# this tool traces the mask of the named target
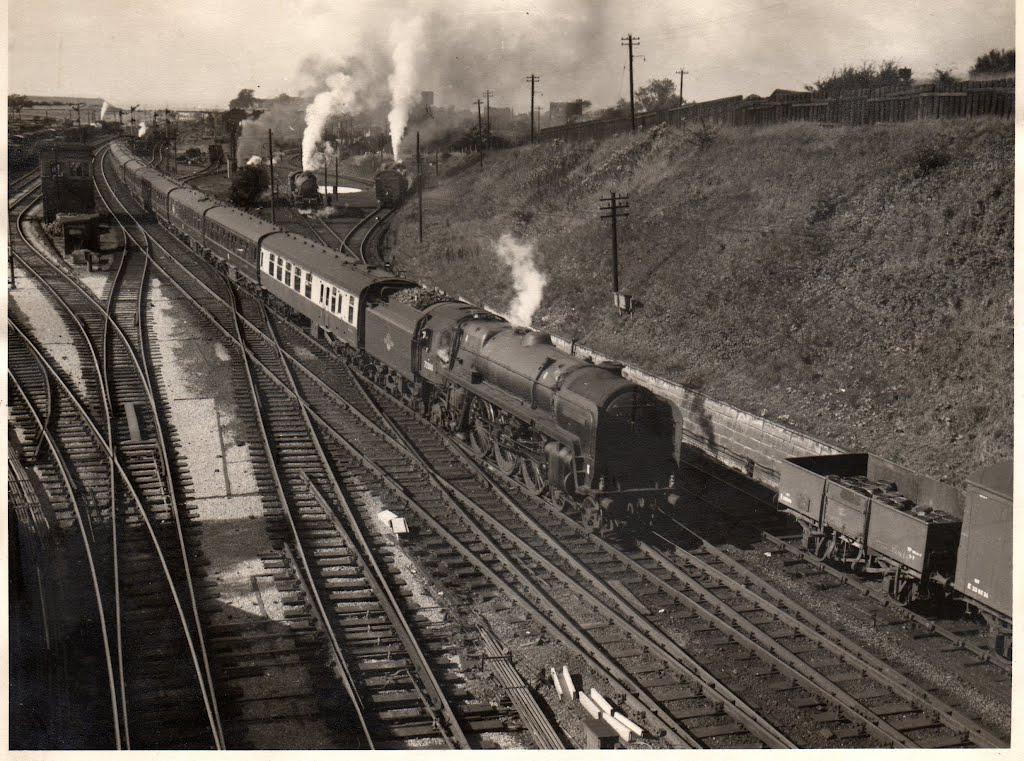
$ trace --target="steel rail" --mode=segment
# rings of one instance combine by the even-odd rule
[[[678,524],[700,542],[702,549],[743,577],[744,581],[740,582],[715,568],[660,534],[655,535],[671,547],[676,555],[746,599],[765,608],[787,624],[824,647],[905,699],[924,703],[926,707],[940,715],[951,729],[964,733],[980,747],[1005,747],[1006,743],[955,708],[940,700],[897,672],[890,666],[791,598],[771,586],[757,575],[688,528]],[[644,552],[655,549],[642,544]]]
[[[333,630],[322,599],[317,589],[292,512],[291,505],[286,495],[277,465],[277,458],[270,443],[270,435],[265,422],[262,406],[250,363],[259,361],[248,349],[242,330],[241,314],[236,305],[234,290],[229,288],[236,335],[225,334],[242,349],[243,364],[256,423],[260,433],[263,452],[269,466],[269,470],[282,511],[289,526],[302,575],[329,644],[331,657],[337,668],[337,672],[358,716],[360,727],[371,751],[375,748],[373,737],[367,724],[362,701],[343,652]],[[214,324],[224,330],[222,326],[206,312]]]
[[[169,452],[169,435],[164,425],[156,397],[157,384],[150,363],[146,361],[148,343],[144,326],[144,296],[150,258],[144,257],[136,300],[134,322],[138,329],[139,345],[138,354],[112,314],[117,283],[124,275],[127,264],[129,239],[126,234],[124,241],[124,251],[118,272],[115,276],[105,312],[104,337],[112,325],[123,342],[144,385],[148,404],[152,413],[157,445],[166,478],[170,483],[176,470],[172,468]],[[217,697],[202,625],[200,620],[197,600],[173,481],[166,490],[181,555],[186,587],[191,607],[199,653],[202,657],[205,681],[203,685],[204,699],[208,701],[208,707],[212,712],[218,749],[223,749],[225,744]],[[104,159],[109,150],[109,145],[96,154],[105,183]],[[102,192],[94,173],[94,185],[102,198]],[[104,203],[113,215],[113,211],[104,198]]]
[[[553,625],[551,630],[558,639],[581,655],[597,671],[608,674],[610,679],[623,693],[645,695],[647,703],[637,700],[635,708],[652,712],[653,720],[681,743],[691,747],[703,747],[696,739],[678,731],[661,716],[668,712],[627,673],[614,663],[607,667],[601,662],[600,647],[595,641],[566,616],[560,615],[561,625],[573,631],[572,637]],[[420,508],[401,486],[336,432],[311,409],[310,414],[335,440],[381,479],[407,502],[473,565],[500,588],[504,589],[517,601],[543,620],[549,617],[511,587],[456,537],[434,519],[430,513]],[[208,309],[193,298],[174,276],[154,259],[153,264],[173,284],[194,303],[195,307],[229,340],[248,356],[272,381],[283,387],[280,381],[252,353],[251,349],[241,344]],[[184,266],[161,244],[146,232],[147,237],[151,239],[203,290],[223,306],[225,301],[193,272]],[[547,595],[525,579],[525,584],[548,604]],[[552,613],[557,619],[560,613]]]
[[[440,703],[447,720],[442,719],[417,684],[411,672],[407,672],[434,724],[442,733],[449,747],[453,749],[469,749],[471,746],[453,710],[430,667],[422,650],[386,578],[363,535],[359,530],[355,514],[332,474],[331,480],[335,495],[356,535],[346,529],[335,513],[327,499],[307,473],[303,472],[303,479],[326,517],[349,546],[356,552],[364,569],[369,569],[372,573],[365,577],[406,649],[416,664],[417,674],[421,676],[425,673],[428,677],[428,687],[436,700]],[[310,422],[310,432],[312,436],[316,435]]]
[[[158,540],[150,518],[145,509],[145,502],[136,489],[116,450],[108,447],[106,437],[72,389],[57,375],[51,371],[64,391],[72,401],[86,425],[86,429],[92,434],[106,456],[110,458],[129,493],[147,530],[151,544],[157,555],[187,642],[206,707],[215,741],[217,737],[213,716],[203,684],[202,672],[189,626],[168,563]],[[9,324],[27,341],[27,334],[12,320]],[[22,266],[37,276],[34,270],[23,261]],[[45,358],[29,344],[42,362],[46,362]],[[108,401],[106,392],[103,393],[104,401]],[[108,411],[107,422],[109,428],[110,422]],[[88,333],[84,333],[88,342]],[[65,309],[72,310],[65,304]],[[40,277],[41,283],[46,281]],[[22,259],[15,253],[16,258]],[[80,324],[80,329],[85,330]]]
[[[348,500],[343,492],[307,410],[306,405],[302,403],[300,410],[311,441],[315,448],[323,470],[328,476],[337,503],[341,506],[355,534],[355,544],[350,533],[340,524],[317,488],[304,472],[305,478],[311,491],[339,532],[343,533],[351,546],[362,554],[363,563],[373,572],[367,579],[378,598],[388,610],[387,615],[415,664],[418,674],[423,678],[433,697],[440,704],[447,719],[447,730],[446,739],[451,747],[469,749],[470,744],[425,655],[398,603],[364,535],[358,528],[359,524]],[[290,368],[284,351],[278,340],[273,326],[261,305],[272,345],[277,350],[286,380],[286,387],[294,398],[298,399],[302,397]]]
[[[760,535],[767,542],[799,558],[836,579],[845,585],[876,601],[886,608],[924,628],[928,632],[937,634],[980,660],[1010,674],[1013,667],[1011,662],[971,643],[932,620],[898,603],[886,594],[879,592],[849,573],[833,567],[823,560],[749,521],[742,521]],[[688,463],[687,466],[708,476],[730,489],[776,510],[774,503],[708,469],[700,467],[695,463]],[[712,503],[701,495],[692,495],[707,504]]]
[[[92,554],[91,541],[85,525],[71,474],[64,456],[54,436],[44,424],[27,393],[9,366],[8,377],[15,389],[22,397],[28,410],[40,427],[41,436],[50,450],[71,504],[85,552],[90,579],[94,594],[101,631],[111,704],[115,749],[122,750],[120,722],[121,710],[118,705],[115,671],[107,629],[105,609],[95,561]],[[45,371],[53,371],[42,359],[41,352],[32,351],[37,361]],[[20,333],[22,339],[30,349],[28,337],[24,333]],[[13,319],[9,317],[9,325],[20,331]]]
[[[720,701],[727,713],[748,727],[753,734],[774,747],[797,747],[792,741],[723,684],[680,647],[653,622],[646,621],[644,627],[637,623],[638,611],[603,580],[591,571],[513,500],[480,465],[471,459],[464,459],[466,464],[475,470],[477,477],[486,481],[498,499],[587,581],[612,601],[613,608],[529,544],[514,531],[476,504],[474,500],[439,475],[429,474],[431,479],[436,479],[458,496],[459,501],[496,529],[506,539],[543,566],[567,586],[579,589],[589,604],[626,631],[630,631],[652,651],[657,653],[669,666],[694,681],[709,699]],[[429,464],[403,431],[392,421],[388,426],[406,445],[414,457],[429,471]],[[367,391],[359,384],[368,401],[375,407],[382,418],[389,417],[380,405],[370,397]]]

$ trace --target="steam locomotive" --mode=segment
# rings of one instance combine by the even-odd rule
[[[400,163],[390,167],[383,168],[375,174],[375,189],[378,202],[383,208],[394,208],[399,204],[409,188],[409,184],[406,173]]]
[[[288,185],[293,206],[297,208],[318,208],[322,205],[322,201],[316,176],[312,171],[297,171],[290,174]]]
[[[622,376],[620,365],[590,363],[556,349],[546,334],[515,326],[486,310],[421,287],[386,270],[371,267],[182,186],[138,161],[118,142],[110,150],[129,192],[166,228],[240,284],[265,297],[273,297],[380,386],[430,418],[441,429],[467,443],[480,460],[488,461],[536,496],[544,495],[562,510],[578,512],[583,522],[595,532],[627,536],[647,529],[657,509],[677,503],[672,417],[668,404]]]

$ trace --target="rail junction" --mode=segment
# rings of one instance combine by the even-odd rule
[[[917,640],[944,638],[977,664],[986,709],[957,705],[943,685],[924,683],[797,598],[718,540],[737,529],[739,515],[765,516],[742,527],[754,541],[809,565],[793,586],[829,576],[828,566],[785,543],[786,524],[733,474],[710,467],[702,472],[709,486],[688,495],[704,515],[690,524],[663,515],[657,531],[634,542],[612,541],[586,529],[576,517],[473,456],[472,444],[445,437],[431,420],[398,401],[268,301],[231,282],[159,224],[127,194],[102,146],[96,149],[93,178],[120,247],[98,291],[48,246],[31,214],[38,201],[38,174],[19,177],[8,186],[12,265],[46,309],[33,317],[28,299],[14,301],[8,332],[17,552],[17,578],[30,602],[11,637],[28,643],[40,635],[46,658],[34,665],[61,728],[86,725],[73,740],[81,747],[129,749],[579,747],[587,721],[566,725],[544,667],[569,664],[614,711],[642,729],[623,742],[631,747],[748,748],[845,747],[1007,747],[1009,668],[971,635],[913,618]],[[251,511],[232,525],[237,548],[223,539],[200,494],[163,363],[171,362],[153,307],[170,300],[184,324],[225,355],[234,429],[251,469]],[[342,234],[318,216],[294,214],[322,244],[371,263],[385,211],[375,209]],[[72,346],[63,360],[33,333],[44,318],[58,320]],[[857,594],[874,615],[907,621],[886,599]],[[560,660],[537,664],[520,640],[525,630],[536,649]],[[385,510],[413,528],[406,534],[380,519]],[[252,589],[239,589],[234,568],[248,566]],[[76,583],[47,581],[45,571]]]

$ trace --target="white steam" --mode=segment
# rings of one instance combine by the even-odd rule
[[[101,122],[104,120],[106,113],[108,109],[108,104],[104,99],[101,109],[99,117],[99,121]]]
[[[251,166],[258,167],[262,166],[263,160],[261,156],[257,155],[253,155],[246,163],[247,166]]]
[[[548,277],[538,270],[534,261],[534,246],[528,243],[517,241],[510,233],[504,233],[495,245],[495,250],[500,259],[511,268],[514,282],[515,296],[508,308],[510,322],[527,327],[531,325],[533,316],[541,302]]]
[[[405,129],[408,123],[410,108],[413,104],[416,85],[416,54],[423,47],[424,27],[424,18],[417,16],[403,22],[397,22],[392,25],[390,31],[390,38],[393,49],[392,57],[394,69],[388,79],[388,85],[391,97],[391,107],[388,118],[394,160],[399,161],[399,151]]]
[[[306,109],[306,124],[302,142],[302,161],[303,169],[313,171],[323,166],[324,159],[322,154],[317,153],[317,148],[330,115],[340,113],[352,107],[354,98],[354,87],[352,78],[346,72],[336,72],[325,79],[328,89],[318,94]]]
[[[145,135],[147,131],[147,127],[145,121],[141,122],[137,137],[141,138]]]

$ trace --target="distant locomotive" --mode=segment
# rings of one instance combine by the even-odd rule
[[[379,385],[423,413],[534,494],[546,495],[563,510],[579,511],[583,521],[595,531],[628,534],[645,530],[659,508],[675,504],[672,416],[667,405],[646,389],[622,378],[620,366],[591,364],[556,349],[545,334],[514,326],[484,309],[426,290],[385,270],[370,267],[176,183],[135,159],[118,143],[111,149],[128,189],[164,226],[240,284],[277,299]],[[378,177],[388,194],[407,187],[398,171]]]
[[[804,547],[820,558],[843,564],[854,571],[884,579],[890,596],[905,605],[919,600],[954,597],[985,618],[993,634],[993,650],[1009,659],[1011,652],[1012,584],[1012,462],[992,466],[969,479],[965,507],[958,490],[870,454],[845,454],[794,458],[781,462],[778,504],[802,525]]]
[[[409,188],[409,182],[406,173],[400,164],[378,171],[375,176],[375,189],[377,200],[381,207],[388,208],[394,208],[401,202]]]
[[[293,206],[297,208],[319,208],[322,204],[322,200],[317,179],[314,173],[310,171],[297,171],[289,174],[289,189]]]

